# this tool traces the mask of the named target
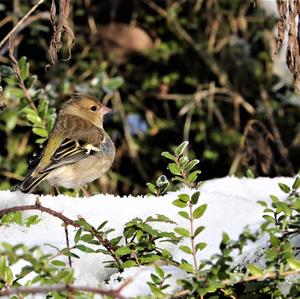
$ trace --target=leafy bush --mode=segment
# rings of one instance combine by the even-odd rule
[[[22,41],[15,51],[25,86],[34,104],[39,110],[37,115],[29,109],[36,110],[30,105],[26,112],[22,110],[29,99],[12,77],[14,72],[9,66],[13,61],[8,56],[7,43],[1,51],[3,64],[0,71],[7,110],[0,115],[0,136],[3,146],[0,150],[1,176],[0,189],[11,188],[26,172],[26,162],[33,151],[37,135],[40,143],[46,136],[54,117],[53,107],[59,106],[63,100],[75,91],[87,92],[107,101],[111,98],[114,113],[105,125],[117,146],[118,152],[112,170],[97,183],[90,186],[90,192],[99,191],[99,183],[103,192],[123,194],[146,194],[145,183],[164,171],[158,159],[160,152],[183,140],[189,140],[191,156],[200,158],[204,179],[229,174],[243,175],[250,167],[255,175],[292,175],[299,167],[299,102],[284,78],[274,75],[271,45],[275,18],[266,15],[263,9],[251,1],[160,1],[112,2],[108,0],[99,2],[73,0],[70,9],[68,24],[73,23],[75,40],[71,59],[66,62],[64,58],[68,57],[68,49],[63,46],[59,54],[60,60],[45,72],[45,66],[50,63],[47,53],[53,31],[47,20],[51,4],[46,0],[28,20],[14,38]],[[152,42],[152,47],[145,54],[124,51],[132,46],[132,42],[125,44],[121,61],[117,56],[120,50],[115,43],[126,37],[111,34],[107,40],[116,42],[108,43],[103,34],[103,26],[114,25],[116,29],[120,22],[125,27],[130,24],[141,30]],[[31,8],[31,3],[24,1],[6,2],[0,6],[0,13],[4,20],[3,33],[8,32],[18,16],[23,15]],[[45,100],[49,108],[45,115]],[[50,191],[44,186],[43,191]]]
[[[152,293],[148,298],[226,298],[266,298],[270,296],[277,298],[295,298],[299,292],[300,261],[296,258],[300,251],[295,245],[294,240],[299,237],[300,227],[299,223],[300,201],[299,189],[300,185],[300,171],[291,187],[281,183],[278,185],[288,196],[283,202],[271,194],[272,203],[269,207],[265,201],[258,202],[264,207],[264,221],[259,231],[252,233],[246,228],[235,242],[224,232],[220,245],[220,253],[213,256],[208,260],[201,259],[201,252],[206,245],[201,239],[201,233],[206,227],[196,225],[195,220],[201,218],[205,212],[207,205],[201,203],[201,194],[195,187],[199,186],[198,176],[201,171],[193,169],[200,162],[196,159],[191,160],[185,154],[188,143],[184,142],[172,153],[163,151],[162,155],[169,160],[168,169],[171,175],[170,181],[178,183],[177,188],[191,188],[189,194],[179,192],[172,204],[179,208],[178,214],[186,220],[186,226],[180,227],[174,221],[163,215],[149,216],[145,220],[137,218],[131,220],[125,225],[122,235],[112,238],[108,237],[112,229],[105,229],[107,222],[102,222],[97,229],[80,216],[77,220],[70,220],[61,214],[44,207],[38,201],[34,208],[51,214],[61,219],[66,226],[70,225],[77,228],[73,247],[57,248],[57,253],[53,255],[44,255],[38,247],[28,248],[22,244],[14,246],[3,242],[1,249],[0,276],[0,294],[14,294],[14,289],[19,294],[23,291],[30,294],[37,288],[29,288],[39,283],[39,292],[46,292],[56,298],[69,298],[70,294],[75,298],[99,293],[114,297],[121,296],[118,292],[105,293],[100,289],[73,288],[74,277],[71,259],[78,258],[77,250],[87,253],[104,253],[112,258],[104,266],[117,268],[120,273],[126,268],[144,265],[155,265],[155,271],[147,283]],[[253,263],[233,266],[233,256],[236,249],[242,255],[245,245],[260,238],[265,233],[269,239],[268,247],[264,253],[265,266],[262,268]],[[2,225],[17,224],[30,226],[39,221],[37,217],[31,216],[24,221],[20,212],[22,206],[0,211]],[[179,268],[186,272],[186,278],[177,281],[182,290],[175,294],[167,294],[168,280],[171,274],[164,271],[159,265],[165,263]],[[172,242],[189,258],[176,262],[169,251],[160,247],[160,242]],[[175,226],[173,231],[159,231],[151,225],[155,222],[166,222]],[[280,286],[289,280],[292,275],[296,275],[287,293],[283,293]],[[159,185],[148,184],[149,190],[157,195]],[[13,266],[22,260],[27,264],[17,271]],[[187,239],[190,245],[178,245],[178,240]],[[59,256],[68,256],[69,266],[62,261]]]

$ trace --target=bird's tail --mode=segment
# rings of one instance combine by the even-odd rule
[[[30,193],[31,191],[37,187],[37,186],[44,178],[48,173],[39,174],[37,175],[33,175],[31,172],[24,180],[16,185],[13,189],[13,191],[17,191],[18,190],[24,193]]]

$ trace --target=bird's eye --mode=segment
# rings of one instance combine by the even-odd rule
[[[97,109],[97,107],[96,106],[92,106],[90,109],[93,111],[96,111]]]

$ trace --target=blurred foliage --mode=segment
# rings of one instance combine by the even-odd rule
[[[115,143],[117,149],[116,158],[111,171],[89,186],[90,193],[97,191],[124,194],[146,193],[145,183],[162,174],[161,152],[184,140],[189,140],[192,158],[198,157],[204,174],[203,179],[230,174],[245,175],[249,169],[256,175],[292,175],[300,165],[299,153],[300,141],[299,113],[300,101],[286,82],[286,77],[273,74],[272,50],[271,46],[274,41],[272,34],[276,21],[274,17],[267,16],[259,4],[252,1],[208,0],[153,1],[149,0],[115,1],[73,0],[71,4],[71,19],[76,41],[70,60],[63,60],[68,57],[68,50],[63,47],[59,55],[59,62],[45,71],[45,66],[49,63],[48,50],[52,32],[49,16],[50,1],[43,3],[15,36],[15,52],[27,92],[22,89],[14,75],[6,44],[0,51],[0,73],[7,110],[0,114],[0,189],[9,188],[24,176],[29,158],[38,144],[46,138],[55,116],[54,107],[59,107],[64,99],[75,91],[86,92],[110,102],[114,112],[106,121],[105,127]],[[0,7],[0,29],[4,36],[30,8],[30,2],[21,0],[3,1]],[[46,184],[43,191],[50,192]],[[107,24],[114,25],[114,29]]]

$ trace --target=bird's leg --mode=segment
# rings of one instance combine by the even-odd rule
[[[85,197],[89,197],[91,195],[80,185],[78,185],[78,187],[81,191],[82,190],[83,193]]]
[[[54,186],[55,191],[56,195],[55,193],[56,197],[58,195],[60,195],[60,191],[58,186]]]

